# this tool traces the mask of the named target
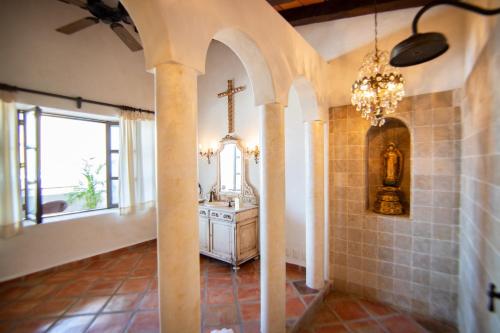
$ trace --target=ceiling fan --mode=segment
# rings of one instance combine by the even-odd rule
[[[86,17],[58,28],[56,31],[69,35],[101,22],[109,25],[110,27],[128,48],[133,52],[142,50],[142,46],[129,32],[120,22],[134,26],[134,30],[137,31],[127,11],[119,1],[106,1],[106,3],[102,0],[59,0],[59,1],[77,6],[90,12],[93,16]],[[116,6],[108,5],[115,2]]]

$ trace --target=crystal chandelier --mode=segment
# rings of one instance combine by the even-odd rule
[[[377,11],[375,6],[375,50],[366,55],[360,68],[358,75],[358,79],[353,83],[352,88],[351,102],[361,114],[362,117],[370,121],[372,126],[382,126],[385,122],[385,116],[392,113],[396,110],[398,103],[404,96],[404,80],[402,76],[396,69],[389,65],[389,56],[387,51],[381,51],[378,49],[377,30]]]

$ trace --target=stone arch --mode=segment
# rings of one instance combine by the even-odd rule
[[[304,122],[312,121],[317,120],[325,120],[323,115],[321,111],[316,92],[313,85],[307,78],[303,76],[299,76],[292,81],[291,88],[293,87],[298,95],[300,107],[302,112],[302,118]]]
[[[256,106],[274,102],[276,98],[274,85],[270,69],[256,42],[247,34],[235,28],[227,28],[217,32],[213,38],[227,46],[236,54],[243,64],[250,80],[254,94],[254,98]]]

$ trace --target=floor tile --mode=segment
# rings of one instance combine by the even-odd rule
[[[104,306],[107,301],[108,301],[109,297],[103,296],[96,296],[94,297],[87,297],[79,299],[67,312],[68,315],[87,314],[96,313],[100,311]]]
[[[364,308],[371,314],[375,316],[384,316],[397,313],[397,311],[390,307],[386,305],[377,302],[373,302],[368,300],[359,300],[359,301]]]
[[[87,295],[95,295],[93,296],[100,295],[98,296],[105,295],[112,295],[118,288],[122,282],[123,281],[115,279],[109,280],[100,280],[102,279],[95,281],[86,292]]]
[[[286,284],[286,297],[293,297],[298,296],[298,293],[293,286],[292,283],[288,282]]]
[[[41,318],[39,319],[33,319],[24,321],[18,324],[12,329],[9,330],[10,333],[40,333],[44,332],[55,322],[56,318]]]
[[[247,285],[242,285],[238,287],[238,299],[240,302],[255,301],[259,301],[260,299],[260,288],[259,286]]]
[[[317,326],[327,324],[331,324],[339,322],[339,320],[337,316],[331,311],[329,307],[323,304],[312,314],[312,316],[310,320],[311,325]]]
[[[393,333],[401,333],[399,332],[408,333],[424,333],[427,331],[406,315],[398,315],[396,316],[381,320],[381,324],[385,327],[388,332]]]
[[[243,321],[247,321],[260,320],[260,303],[240,303],[240,308],[241,316]]]
[[[304,313],[305,309],[305,307],[299,297],[294,297],[296,298],[291,298],[287,299],[286,304],[286,317],[289,318],[295,317],[299,317]]]
[[[61,286],[57,284],[41,284],[33,287],[20,298],[25,299],[41,299],[55,294]]]
[[[159,332],[159,318],[158,311],[150,311],[144,312],[136,312],[133,318],[127,331],[129,333],[155,333]]]
[[[138,278],[136,279],[131,279],[125,280],[119,289],[118,288],[117,294],[134,293],[140,293],[145,291],[148,287],[151,281],[151,279],[147,278]]]
[[[210,288],[207,292],[207,303],[210,304],[230,304],[234,303],[235,300],[232,288]]]
[[[142,309],[157,309],[159,305],[159,303],[158,294],[155,292],[149,292],[144,295],[144,297],[141,302],[140,307]]]
[[[10,287],[5,289],[1,291],[0,292],[0,302],[12,301],[18,299],[27,292],[31,289],[31,287],[23,286],[12,286]]]
[[[384,331],[381,326],[378,325],[376,321],[372,320],[366,320],[364,321],[348,322],[344,324],[354,333],[384,333]],[[405,332],[399,332],[402,333],[407,333]]]
[[[127,326],[130,319],[132,315],[131,313],[114,313],[112,314],[102,314],[97,316],[95,320],[87,331],[86,333],[100,333],[104,332],[109,333],[122,333]]]
[[[235,304],[229,305],[207,305],[204,318],[204,322],[203,324],[207,326],[222,325],[237,324],[238,322],[237,310]]]
[[[106,305],[103,311],[104,312],[128,311],[134,310],[138,305],[142,297],[142,294],[126,294],[122,295],[116,295],[112,296],[108,303]]]
[[[64,317],[57,321],[48,332],[51,333],[83,333],[89,325],[92,320],[93,320],[94,316],[92,315],[86,315],[83,316]]]
[[[331,304],[330,307],[342,320],[355,320],[359,319],[368,318],[369,314],[354,300],[346,299],[339,299]]]
[[[36,300],[22,300],[15,302],[6,304],[0,307],[0,320],[8,320],[17,319],[25,317],[26,318],[39,303],[40,305],[40,301]]]
[[[236,278],[238,284],[241,285],[249,285],[247,284],[255,285],[259,285],[260,281],[260,274],[256,272],[244,273],[239,273],[238,271]]]
[[[315,329],[314,332],[315,333],[349,333],[349,332],[345,326],[341,324],[333,324],[335,325],[331,325]]]
[[[242,326],[243,328],[244,333],[260,333],[260,321],[251,321],[249,322],[244,322]]]
[[[316,295],[303,295],[302,298],[304,301],[308,306],[312,304],[312,302],[316,299]]]
[[[34,308],[32,316],[45,316],[49,317],[51,316],[56,317],[62,315],[71,305],[75,303],[75,299],[70,298],[68,299],[52,299],[41,303]]]
[[[207,280],[207,284],[208,288],[227,288],[232,287],[233,283],[231,275],[227,275],[223,274],[225,275],[215,275],[209,276]]]
[[[75,297],[79,296],[83,294],[89,289],[93,282],[89,281],[82,281],[78,282],[70,283],[61,288],[55,295],[55,297]]]

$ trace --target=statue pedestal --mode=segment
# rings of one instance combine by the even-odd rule
[[[401,202],[400,203],[399,189],[398,187],[384,186],[378,191],[377,195],[377,199],[374,205],[374,212],[387,215],[399,215],[403,214],[403,208]]]

